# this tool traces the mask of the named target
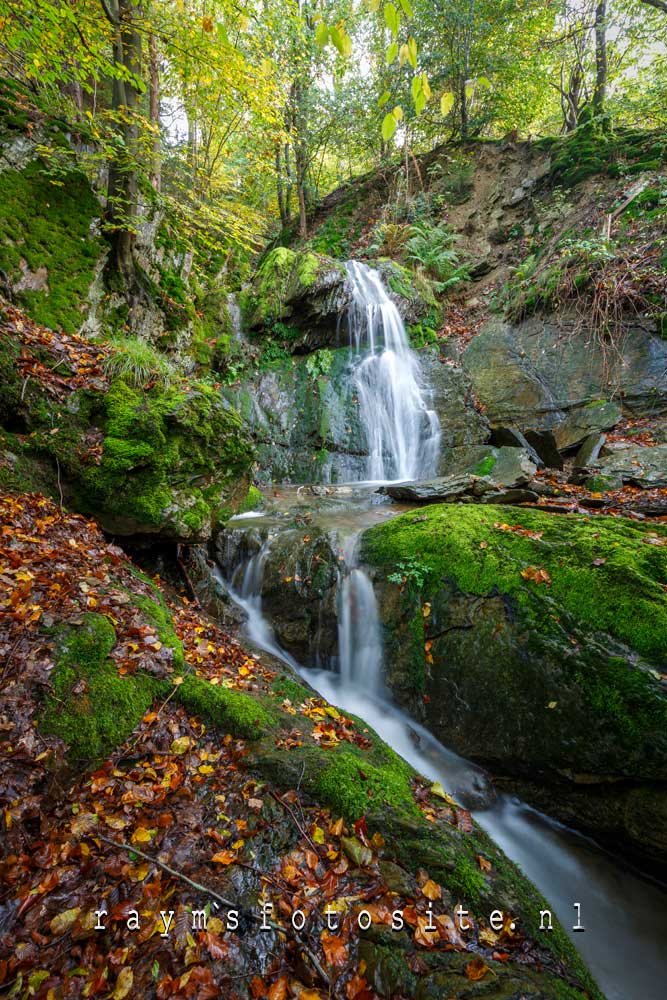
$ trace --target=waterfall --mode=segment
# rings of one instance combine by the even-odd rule
[[[341,680],[346,684],[358,688],[371,695],[379,695],[384,692],[383,671],[383,654],[379,611],[372,582],[365,571],[358,566],[357,551],[360,533],[358,532],[346,539],[341,549],[342,563],[339,573],[338,608],[338,648]]]
[[[406,331],[397,307],[387,294],[378,272],[357,261],[346,263],[353,303],[348,312],[350,344],[353,353],[352,382],[358,399],[360,415],[369,453],[367,472],[367,480],[385,482],[429,478],[436,475],[440,440],[440,426],[436,412],[431,408],[428,390],[424,385],[417,356],[410,348]]]

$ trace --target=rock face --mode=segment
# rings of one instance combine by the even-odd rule
[[[607,356],[597,342],[572,322],[559,324],[541,317],[535,317],[515,326],[498,321],[491,323],[472,340],[462,356],[463,363],[471,378],[476,395],[486,408],[486,413],[492,426],[509,424],[523,431],[557,428],[571,411],[614,398],[626,410],[638,416],[667,412],[667,342],[640,328],[629,329],[619,357]],[[588,424],[589,432],[597,426]]]
[[[251,431],[257,446],[260,479],[281,481],[331,483],[364,479],[367,465],[366,443],[357,402],[350,379],[350,353],[347,347],[284,360],[259,373],[251,382],[225,390],[226,397],[238,409]],[[485,417],[476,411],[469,380],[461,370],[441,363],[435,349],[426,349],[419,353],[424,381],[431,387],[433,404],[441,423],[442,471],[447,469],[457,449],[481,444],[488,438],[488,426]]]
[[[399,702],[421,717],[438,738],[465,756],[519,782],[522,792],[542,805],[548,799],[551,813],[573,822],[662,865],[667,864],[663,827],[638,826],[630,806],[639,796],[656,816],[667,811],[667,685],[660,679],[667,661],[667,598],[662,587],[667,569],[667,530],[628,522],[558,516],[499,508],[461,505],[430,507],[369,530],[363,536],[361,554],[374,575],[385,633],[387,683]],[[389,581],[397,566],[405,568],[403,585]]]
[[[663,488],[667,487],[667,444],[650,447],[631,447],[615,450],[612,454],[588,463],[588,468],[593,471],[593,477],[587,481],[592,489],[614,489],[624,484],[633,485],[646,489]]]

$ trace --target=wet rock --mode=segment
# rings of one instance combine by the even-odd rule
[[[610,429],[621,419],[621,410],[615,403],[602,401],[589,404],[585,407],[571,411],[563,422],[554,428],[554,436],[557,448],[562,452],[568,451],[582,444],[592,433]]]
[[[534,491],[518,487],[503,489],[487,477],[480,477],[467,473],[438,478],[433,480],[413,483],[393,484],[381,487],[378,491],[396,500],[427,503],[442,503],[469,502],[517,504],[536,501],[539,497]]]
[[[257,445],[261,479],[326,484],[365,479],[368,455],[358,404],[350,378],[350,352],[346,346],[329,352],[326,373],[317,372],[309,356],[286,359],[241,385],[224,389],[225,396],[239,410]],[[453,449],[478,445],[488,439],[488,421],[476,409],[470,380],[464,371],[442,363],[436,350],[427,348],[419,354],[424,381],[431,388],[431,404],[438,414],[441,426],[442,472]]]

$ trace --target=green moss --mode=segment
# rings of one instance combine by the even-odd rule
[[[197,714],[209,722],[222,732],[246,739],[257,739],[276,726],[276,719],[257,699],[242,692],[229,689],[219,685],[214,685],[203,679],[189,675],[177,689],[175,699],[193,714]]]
[[[297,266],[297,272],[298,280],[301,286],[306,289],[312,286],[317,279],[321,264],[320,258],[314,253],[308,252],[299,256]]]
[[[370,762],[367,756],[355,749],[342,749],[322,761],[313,785],[319,797],[341,815],[350,820],[356,820],[370,811],[389,805],[401,812],[416,813],[409,782],[410,770],[397,756],[377,765]]]
[[[260,490],[253,485],[250,485],[246,496],[239,506],[239,512],[242,513],[252,511],[261,510],[264,505],[264,497]]]
[[[592,519],[584,517],[558,517],[531,510],[512,510],[512,522],[532,532],[542,532],[539,539],[494,529],[494,522],[507,520],[507,510],[490,506],[451,505],[422,508],[417,522],[412,514],[403,515],[364,534],[363,558],[390,571],[400,559],[419,558],[429,571],[429,584],[438,579],[451,579],[463,593],[486,595],[496,592],[510,596],[525,607],[539,588],[521,577],[521,570],[531,565],[547,569],[552,580],[547,592],[577,620],[595,631],[605,631],[645,656],[661,660],[667,653],[667,597],[662,585],[667,575],[667,546],[643,544],[650,531],[667,538],[667,530],[659,526],[646,527],[625,519]]]
[[[76,332],[83,322],[88,290],[93,280],[97,263],[104,250],[101,240],[90,235],[91,222],[100,214],[100,207],[84,174],[74,171],[58,181],[49,178],[42,163],[34,160],[21,171],[7,169],[0,172],[0,268],[6,271],[14,286],[22,279],[26,269],[33,274],[43,273],[46,283],[42,290],[16,291],[17,300],[36,321],[54,329],[62,328],[71,333]]]
[[[178,670],[185,668],[185,660],[182,643],[176,634],[171,616],[160,592],[150,583],[156,595],[155,600],[140,595],[132,594],[133,602],[144,614],[149,623],[154,626],[162,644],[173,651],[172,665]]]
[[[58,736],[67,744],[69,762],[91,762],[104,758],[130,735],[164,685],[151,676],[141,673],[121,677],[114,663],[108,659],[116,640],[114,628],[106,617],[88,613],[81,626],[66,626],[56,635],[57,651],[51,681],[53,692],[47,696],[39,723],[40,729],[45,733]]]
[[[466,900],[478,900],[487,888],[485,879],[477,863],[466,854],[461,853],[448,879],[448,889],[459,897]]]
[[[477,464],[472,473],[479,476],[486,476],[491,473],[496,463],[496,457],[493,455],[489,455]]]
[[[294,706],[300,704],[312,696],[312,691],[289,676],[283,675],[272,682],[272,689],[277,696],[282,699],[289,699]]]
[[[165,530],[176,535],[193,538],[207,536],[235,482],[244,477],[255,453],[238,415],[224,403],[216,391],[206,384],[173,382],[143,390],[117,378],[104,398],[80,393],[74,402],[78,406],[73,420],[71,414],[55,437],[46,429],[29,442],[32,450],[44,450],[59,460],[76,508],[101,517],[106,526],[121,532]],[[81,458],[89,420],[102,427],[105,433],[100,464],[90,463]]]

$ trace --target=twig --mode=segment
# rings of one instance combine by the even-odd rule
[[[227,908],[232,909],[242,909],[254,919],[258,919],[256,915],[222,896],[210,888],[189,878],[189,877],[136,847],[110,839],[97,832],[91,831],[87,836],[98,839],[111,846],[129,853],[135,854],[147,861],[158,866],[174,877],[184,882],[193,888],[211,897]],[[322,979],[329,986],[330,980],[314,952],[309,948],[293,927],[291,932],[299,946]],[[266,923],[271,928],[285,935],[290,929],[282,926],[267,918]]]
[[[56,455],[57,478],[57,482],[60,498],[60,509],[63,510],[63,494],[61,482],[61,473],[59,461]]]
[[[302,836],[312,848],[315,853],[317,853],[317,849],[311,838],[304,830],[291,807],[279,796],[270,789],[269,793],[274,800],[284,807],[291,817]]]

